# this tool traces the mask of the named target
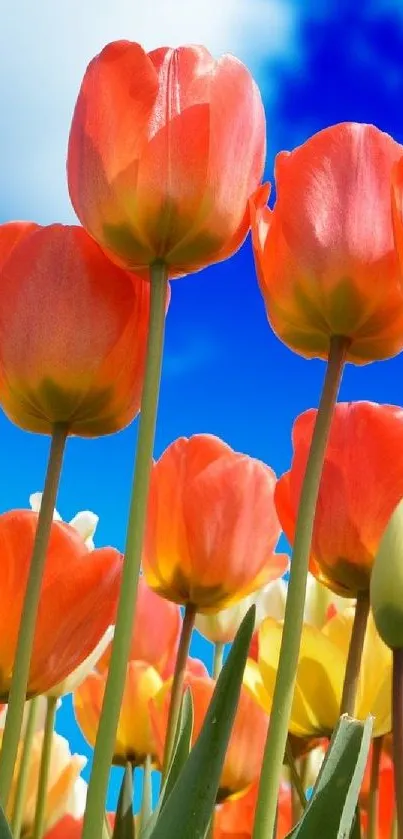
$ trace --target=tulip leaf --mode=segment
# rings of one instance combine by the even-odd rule
[[[364,773],[371,741],[373,718],[369,717],[365,723],[343,715],[334,733],[310,800],[300,821],[288,835],[286,839],[310,839],[317,836],[323,839],[349,839],[354,825],[359,793]]]
[[[113,839],[135,839],[135,828],[133,810],[133,783],[132,768],[129,762],[127,763],[122,781],[117,808],[113,833]]]
[[[0,839],[12,839],[12,834],[2,808],[0,807]]]
[[[362,839],[361,827],[360,812],[359,806],[357,805],[354,819],[350,835],[350,839]]]
[[[149,839],[157,821],[161,810],[166,802],[189,755],[193,728],[193,704],[191,691],[188,687],[183,696],[173,749],[173,753],[166,780],[162,789],[158,803],[145,827],[139,831],[141,839]]]
[[[255,621],[255,607],[251,606],[239,629],[225,664],[220,674],[201,732],[162,809],[151,835],[152,839],[204,839],[214,808],[226,752],[238,704],[244,670]]]

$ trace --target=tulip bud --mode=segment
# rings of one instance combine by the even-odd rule
[[[384,643],[392,649],[403,648],[403,498],[394,510],[381,540],[372,571],[370,587],[371,604],[377,629]]]

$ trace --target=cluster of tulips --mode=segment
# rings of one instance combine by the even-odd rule
[[[362,364],[391,357],[403,351],[403,147],[372,125],[345,123],[324,129],[292,152],[277,155],[274,209],[268,208],[269,186],[261,184],[265,161],[265,115],[258,88],[244,65],[230,55],[215,61],[203,47],[161,48],[147,54],[138,44],[122,41],[107,45],[85,72],[72,121],[67,162],[69,193],[81,226],[11,222],[0,226],[0,404],[10,420],[26,431],[50,435],[51,445],[43,495],[31,496],[31,509],[7,511],[0,516],[1,564],[0,698],[3,703],[0,760],[0,839],[229,839],[359,839],[403,839],[403,408],[366,402],[336,403],[345,362]],[[152,460],[170,281],[228,258],[239,248],[251,229],[257,276],[272,329],[295,352],[327,362],[320,405],[295,419],[291,469],[278,479],[270,467],[207,433],[174,440],[156,462]],[[122,430],[140,413],[125,554],[93,545],[97,516],[84,512],[66,524],[55,511],[67,437],[94,437]],[[59,699],[71,692],[78,724],[94,751],[88,790],[80,777],[83,761],[54,730]],[[189,653],[194,627],[214,644],[212,673]],[[125,768],[116,813],[105,812],[111,765]],[[133,769],[142,767],[141,811],[133,813]],[[292,547],[292,559],[275,551],[282,530]],[[160,795],[151,783],[159,772]]]

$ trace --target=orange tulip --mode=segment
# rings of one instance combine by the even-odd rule
[[[218,438],[208,435],[195,435],[189,439],[181,438],[170,445],[153,467],[150,486],[148,513],[143,556],[143,569],[148,584],[162,596],[179,603],[188,604],[205,613],[218,611],[242,598],[283,573],[287,566],[287,558],[273,553],[281,532],[273,502],[275,475],[268,466],[246,455],[236,453]]]
[[[157,753],[157,746],[150,720],[149,709],[150,700],[158,693],[163,685],[161,677],[153,667],[141,661],[128,661],[125,686],[115,743],[113,762],[124,767],[128,761],[134,766],[142,765],[148,755],[155,759]],[[95,743],[104,696],[107,674],[91,673],[73,693],[73,703],[77,721],[91,747]]]
[[[276,204],[272,212],[265,206],[268,189],[259,189],[251,201],[252,233],[257,272],[269,319],[278,337],[294,350],[306,356],[327,357],[332,335],[350,339],[347,359],[355,363],[363,363],[395,355],[403,349],[403,297],[401,275],[393,237],[390,189],[392,167],[403,154],[403,147],[372,125],[344,123],[320,131],[291,153],[282,152],[276,159]]]
[[[139,44],[119,40],[108,45],[91,62],[84,77],[74,113],[69,142],[68,175],[70,197],[80,221],[102,247],[107,248],[118,262],[131,269],[149,265],[159,259],[167,264],[171,275],[191,272],[228,257],[240,247],[249,229],[248,199],[259,185],[263,172],[265,156],[265,118],[260,93],[248,70],[234,57],[227,55],[215,61],[205,48],[197,46],[157,49],[147,54]]]
[[[52,225],[24,235],[15,246],[0,270],[0,402],[8,416],[21,427],[34,432],[50,433],[55,423],[66,423],[70,433],[92,436],[114,432],[128,424],[139,411],[149,313],[149,286],[146,281],[131,276],[111,263],[81,227]]]
[[[114,620],[121,575],[121,555],[112,548],[89,551],[79,534],[68,525],[60,522],[53,522],[51,530],[34,641],[28,685],[28,696],[45,693],[64,679],[82,663],[97,645],[108,627]],[[6,701],[10,685],[25,589],[32,553],[37,524],[38,514],[28,510],[15,510],[0,515],[1,574],[3,579],[0,588],[2,626],[0,630],[0,698]]]
[[[22,222],[14,221],[0,225],[0,270],[14,248],[24,237],[30,233],[40,229],[40,226],[33,222]]]
[[[403,410],[397,407],[366,402],[340,403],[336,406],[329,436],[316,511],[309,570],[323,583],[337,593],[349,597],[356,596],[358,592],[368,590],[371,571],[382,534],[396,505],[403,496]],[[293,430],[294,457],[290,471],[278,480],[275,495],[276,507],[281,524],[289,540],[293,542],[299,499],[316,415],[316,411],[310,410],[299,416],[295,422]]]
[[[221,777],[218,800],[223,800],[246,789],[259,778],[268,724],[268,716],[261,708],[246,688],[242,688],[236,715]],[[209,677],[197,677],[188,671],[185,676],[184,687],[189,687],[192,694],[194,713],[194,721],[192,743],[196,741],[202,727],[206,713],[210,703],[215,686],[214,680]],[[150,704],[151,715],[156,741],[159,760],[162,765],[167,722],[171,695],[170,682],[165,684],[161,691]]]
[[[382,749],[379,768],[378,815],[378,822],[376,835],[377,839],[389,839],[392,835],[392,829],[394,814],[394,768],[393,761],[384,749]],[[361,816],[362,828],[365,832],[368,825],[369,812],[371,804],[370,795],[371,756],[368,760],[360,795]]]
[[[182,620],[179,606],[163,599],[150,589],[142,577],[139,582],[136,607],[129,658],[132,661],[143,661],[153,666],[164,679],[173,672],[181,631]],[[102,673],[108,668],[111,655],[111,644],[97,663],[97,670]]]
[[[223,803],[216,811],[214,826],[214,839],[251,839],[252,835],[258,791],[258,783],[255,783],[244,795]],[[283,783],[280,788],[278,803],[276,839],[284,839],[291,829],[292,825],[291,798],[290,786]]]
[[[83,819],[76,819],[71,816],[65,816],[50,830],[45,835],[44,839],[81,839],[83,823]]]

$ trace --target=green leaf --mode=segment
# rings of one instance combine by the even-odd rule
[[[131,765],[127,763],[124,774],[120,791],[117,808],[113,833],[113,839],[135,839],[135,828],[133,812],[133,782],[132,769]]]
[[[350,835],[350,839],[362,839],[361,829],[360,810],[358,805],[357,805]]]
[[[0,839],[12,839],[11,831],[5,816],[3,810],[0,805]]]
[[[145,828],[140,831],[140,839],[150,839],[160,813],[170,794],[189,755],[193,728],[193,720],[194,716],[191,690],[187,688],[183,696],[178,723],[176,731],[172,758],[165,783],[162,789],[158,803]]]
[[[301,820],[288,835],[287,839],[311,839],[319,836],[323,839],[349,839],[353,826],[359,794],[371,741],[373,718],[369,717],[364,724],[345,715],[340,720],[334,733],[310,800]]]
[[[151,835],[152,839],[204,839],[214,808],[226,752],[239,699],[244,670],[255,621],[255,607],[252,606],[242,622],[226,662],[221,672],[200,734],[160,814]]]

